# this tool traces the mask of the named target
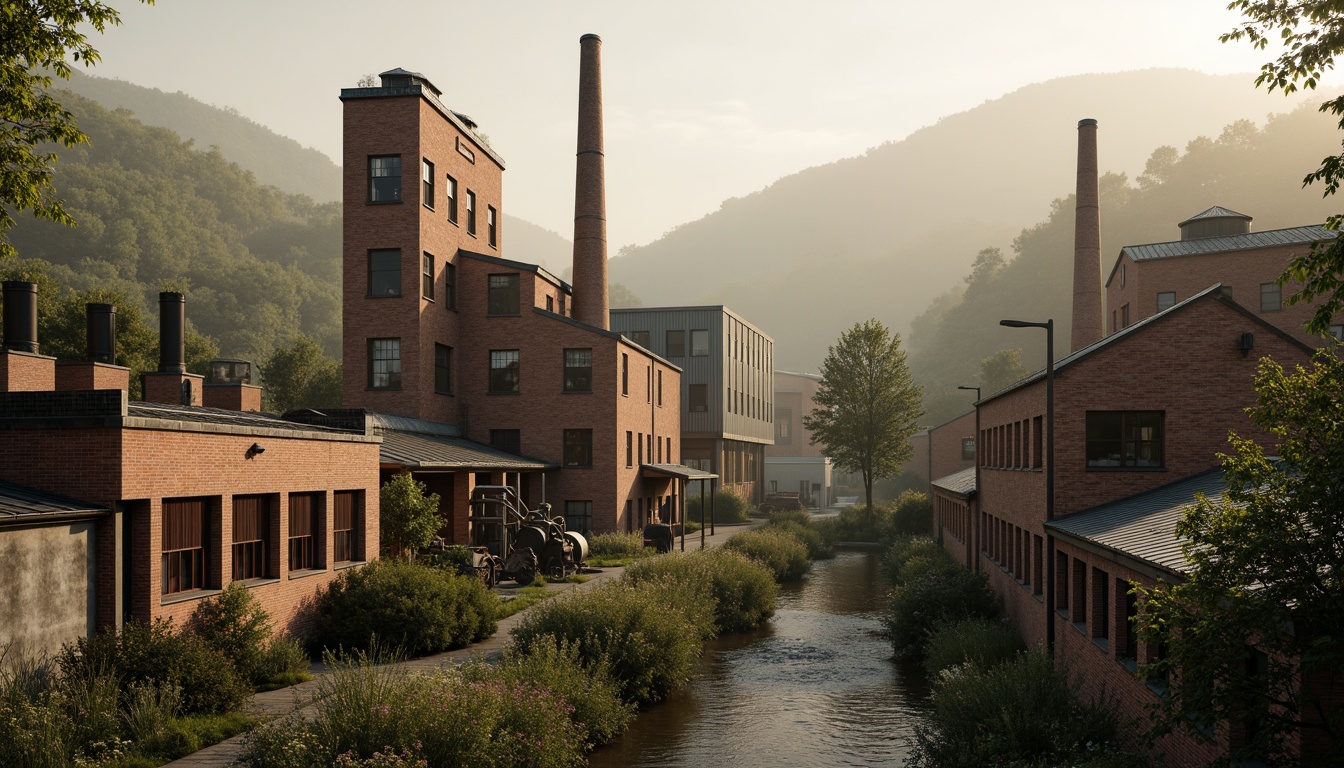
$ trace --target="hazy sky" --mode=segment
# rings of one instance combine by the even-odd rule
[[[633,0],[494,0],[466,3],[455,0],[159,0],[153,8],[114,0],[125,22],[96,42],[104,58],[92,73],[193,96],[240,113],[339,160],[341,136],[340,92],[365,74],[400,67],[423,73],[442,90],[444,104],[475,119],[506,161],[504,211],[569,236],[572,232],[578,38],[589,31],[602,35],[610,254],[627,244],[644,244],[671,227],[712,212],[724,198],[750,193],[789,173],[858,153],[1033,82],[1071,74],[1179,66],[1213,73],[1254,72],[1266,56],[1244,44],[1220,44],[1217,38],[1238,21],[1223,0],[964,0],[958,4],[901,0],[830,0],[824,3],[783,0],[690,0],[658,4]]]

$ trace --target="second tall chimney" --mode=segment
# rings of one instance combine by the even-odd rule
[[[159,300],[160,308],[160,361],[158,373],[186,373],[185,356],[185,296],[180,292],[161,292]]]
[[[575,220],[573,262],[573,315],[575,319],[603,329],[609,329],[609,306],[607,276],[607,259],[601,77],[601,38],[594,34],[586,34],[580,38],[581,51],[576,171]]]
[[[1100,269],[1100,236],[1097,147],[1097,120],[1084,118],[1078,122],[1078,146],[1073,291],[1071,344],[1070,351],[1076,351],[1100,340],[1103,334],[1101,302]]]

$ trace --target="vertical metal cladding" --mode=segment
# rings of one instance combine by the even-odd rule
[[[36,285],[30,282],[18,281],[4,281],[3,286],[3,347],[7,350],[37,354],[39,350],[37,335],[37,302]]]
[[[608,288],[601,77],[601,40],[596,34],[587,34],[580,38],[581,51],[576,171],[575,218],[573,267],[573,315],[575,319],[605,329],[610,328]]]
[[[103,303],[87,303],[86,308],[86,342],[87,360],[91,362],[111,364],[115,364],[115,350],[116,334],[115,327],[116,309],[114,305]]]
[[[185,296],[180,292],[161,292],[159,296],[160,314],[160,361],[158,373],[186,373],[185,356]]]
[[[1078,122],[1078,147],[1072,321],[1070,350],[1075,351],[1101,340],[1103,332],[1101,302],[1100,234],[1097,149],[1097,120],[1084,118]]]

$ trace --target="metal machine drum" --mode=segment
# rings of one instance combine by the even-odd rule
[[[537,525],[523,525],[518,530],[513,543],[513,549],[518,550],[524,548],[529,548],[540,558],[549,537],[545,528]]]
[[[577,566],[581,566],[586,560],[590,552],[588,543],[583,535],[576,531],[566,531],[564,535],[572,547],[571,560]]]

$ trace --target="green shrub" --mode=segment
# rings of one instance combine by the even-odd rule
[[[931,712],[925,723],[917,726],[915,752],[907,764],[919,768],[997,765],[1081,765],[1089,759],[1111,759],[1122,752],[1113,746],[1117,730],[1117,714],[1113,705],[1096,707],[1079,704],[1077,685],[1043,652],[1035,651],[987,669],[964,665],[945,670],[934,683]]]
[[[622,699],[637,706],[657,701],[688,682],[695,662],[701,653],[703,640],[713,632],[713,619],[706,601],[689,600],[678,589],[659,580],[637,585],[616,583],[576,592],[535,606],[512,632],[516,653],[530,656],[533,648],[557,642],[575,644],[583,668],[594,668],[605,663],[620,686]]]
[[[859,505],[843,508],[834,516],[817,521],[817,527],[827,541],[833,544],[837,542],[877,542],[881,540],[883,532],[887,530],[891,512],[888,507],[880,504],[874,506],[874,514],[870,520],[867,507]]]
[[[114,759],[121,753],[123,744],[118,737],[118,684],[115,676],[105,672],[75,677],[59,675],[54,663],[49,658],[11,655],[6,647],[0,650],[0,710],[0,765],[31,766],[43,768],[69,765],[76,758],[93,760]]]
[[[955,563],[940,545],[927,536],[908,536],[896,538],[886,550],[884,554],[884,569],[891,584],[895,586],[901,583],[900,575],[902,570],[910,560],[919,559]]]
[[[358,568],[347,569],[316,599],[316,621],[308,644],[314,649],[335,648],[367,650],[372,647],[375,637],[386,643],[400,647],[408,654],[419,655],[460,647],[490,636],[497,628],[497,602],[479,579],[458,576],[430,567],[405,561],[383,559]]]
[[[738,533],[724,544],[725,549],[741,553],[763,564],[773,572],[776,580],[781,582],[798,580],[812,567],[806,546],[802,541],[786,532],[772,526]]]
[[[685,534],[687,535],[698,532],[703,528],[702,524],[695,521],[687,520],[683,522],[683,529]]]
[[[717,634],[729,634],[747,631],[766,621],[774,614],[777,589],[773,572],[764,565],[737,552],[718,549],[671,554],[633,564],[626,572],[625,578],[635,584],[653,581],[674,582],[682,591],[693,592],[707,585],[714,607],[714,621]]]
[[[261,668],[270,634],[269,616],[242,582],[233,581],[221,593],[198,604],[187,624],[187,628],[232,662],[240,675],[255,686],[266,679]]]
[[[124,706],[121,716],[126,733],[142,753],[151,754],[161,752],[169,729],[181,709],[182,691],[175,683],[167,682],[160,685],[152,682],[132,683],[127,689]]]
[[[786,532],[803,543],[806,547],[809,559],[814,560],[820,560],[831,559],[835,557],[835,551],[832,545],[827,543],[820,532],[808,524],[794,521],[785,521],[770,524],[771,529]]]
[[[928,494],[907,489],[890,506],[890,514],[885,519],[885,524],[889,532],[883,537],[888,539],[898,536],[929,535],[932,529],[933,519],[933,510],[931,498]]]
[[[923,665],[930,676],[935,677],[945,669],[968,663],[982,670],[1010,660],[1025,650],[1025,645],[1016,631],[998,621],[983,619],[972,619],[938,627],[931,635],[927,645]]]
[[[941,562],[933,559],[915,558],[908,561],[901,571],[901,583],[893,589],[891,602],[884,623],[898,658],[921,660],[924,656],[929,637],[941,625],[972,619],[992,619],[999,614],[998,600],[983,574],[973,574],[951,561]]]
[[[735,524],[749,522],[749,505],[743,498],[730,490],[720,489],[711,496],[704,497],[704,509],[702,510],[701,495],[687,493],[685,508],[685,519],[706,523],[712,503],[713,517],[716,524]]]
[[[311,679],[309,672],[310,660],[300,641],[286,635],[275,635],[269,640],[259,668],[260,684],[267,687],[282,687]]]
[[[609,532],[596,535],[589,540],[591,557],[636,558],[649,554],[643,544],[642,534]]]
[[[799,523],[805,525],[810,525],[812,521],[810,513],[804,509],[782,509],[771,512],[769,516],[769,523],[773,524],[790,523]]]

